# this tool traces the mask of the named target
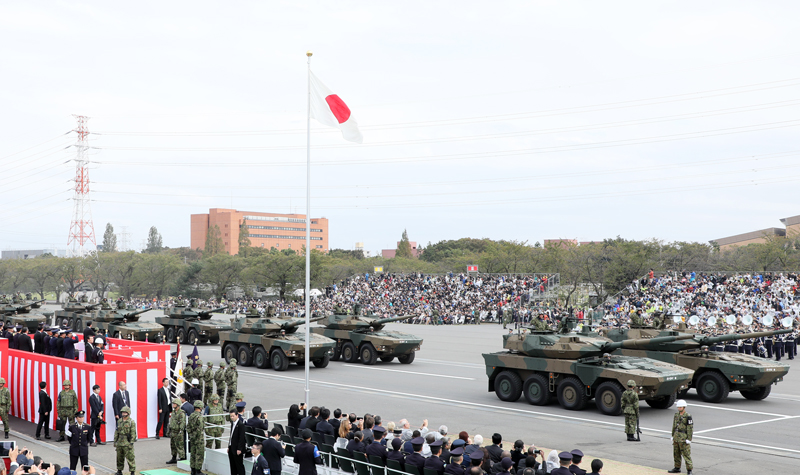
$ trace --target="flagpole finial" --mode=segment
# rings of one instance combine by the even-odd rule
[[[311,57],[313,55],[312,51],[308,50],[310,51],[307,51],[306,55],[309,57]]]

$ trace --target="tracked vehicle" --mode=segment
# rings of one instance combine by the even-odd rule
[[[206,343],[217,344],[220,340],[220,331],[230,331],[232,326],[223,322],[211,320],[213,313],[225,310],[227,306],[215,308],[195,308],[180,304],[176,304],[164,310],[164,316],[155,318],[156,322],[164,327],[165,340],[170,343],[180,342],[185,343]]]

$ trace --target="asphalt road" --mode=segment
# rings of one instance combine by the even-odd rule
[[[427,418],[431,427],[448,426],[451,436],[464,429],[471,434],[482,434],[487,441],[495,431],[501,433],[508,447],[517,439],[543,447],[565,450],[579,448],[592,456],[667,470],[672,467],[672,447],[669,437],[674,409],[658,410],[641,403],[642,443],[625,442],[623,418],[602,415],[591,403],[584,411],[566,411],[555,403],[544,407],[528,405],[523,398],[513,403],[502,402],[489,390],[481,353],[500,351],[503,330],[497,325],[435,327],[418,325],[390,324],[389,329],[413,333],[424,338],[422,348],[412,365],[379,362],[373,366],[333,362],[325,369],[310,368],[310,404],[342,409],[347,412],[380,414],[385,422],[408,418],[414,428]],[[795,428],[800,421],[800,369],[794,368],[765,401],[748,401],[735,392],[722,404],[702,403],[692,390],[686,399],[695,422],[693,453],[696,473],[723,472],[727,474],[774,473],[790,471],[800,457]],[[284,422],[288,406],[304,400],[304,367],[292,365],[284,372],[248,367],[239,367],[239,391],[243,393],[249,409],[258,404],[267,410],[271,421]],[[199,350],[203,362],[212,361],[217,366],[222,359],[219,345],[200,345]],[[169,449],[166,445],[156,456],[153,450],[137,456],[143,466],[158,466]],[[156,312],[147,312],[142,320],[151,320]]]

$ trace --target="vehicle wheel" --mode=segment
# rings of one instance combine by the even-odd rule
[[[398,356],[398,361],[402,364],[409,364],[413,362],[415,358],[415,351],[412,352],[404,355],[402,355]]]
[[[345,362],[349,363],[353,363],[357,361],[358,357],[358,353],[356,350],[355,346],[352,342],[348,341],[342,347],[341,353],[341,357]]]
[[[168,327],[166,330],[166,341],[169,343],[175,343],[176,341],[176,332],[174,328],[175,327]]]
[[[279,371],[285,371],[288,367],[289,361],[282,349],[277,348],[272,351],[270,357],[271,365],[274,370]]]
[[[186,332],[184,328],[178,328],[177,331],[176,335],[177,341],[183,344],[187,343],[186,334]]]
[[[393,361],[394,360],[394,356],[383,356],[379,359],[383,362],[384,362],[388,363]]]
[[[724,401],[729,395],[730,389],[728,381],[721,375],[715,372],[706,372],[698,379],[697,393],[703,401],[717,403]]]
[[[67,321],[67,327],[73,329],[74,331],[74,320],[73,318],[69,318]]]
[[[313,360],[313,363],[316,368],[324,368],[328,366],[330,360],[330,356],[326,354],[322,358]]]
[[[83,324],[82,319],[78,318],[75,321],[75,327],[72,329],[79,332],[82,331],[83,327]]]
[[[189,329],[187,334],[188,340],[187,339],[188,344],[196,344],[200,343],[199,338],[199,336],[196,330],[192,328],[193,329]]]
[[[549,390],[547,378],[539,374],[534,374],[525,380],[523,387],[523,394],[526,400],[529,404],[541,406],[548,405],[551,399],[551,394]]]
[[[303,354],[303,357],[295,360],[295,364],[298,366],[303,367],[305,366],[305,357]]]
[[[740,392],[742,396],[749,400],[762,400],[768,397],[771,392],[771,385],[748,390],[741,390]]]
[[[580,410],[584,408],[589,399],[582,383],[576,377],[569,377],[559,384],[557,391],[558,400],[561,406],[569,410]]]
[[[496,394],[499,399],[511,402],[519,400],[522,390],[522,381],[518,374],[512,371],[504,370],[496,377],[494,384]]]
[[[254,364],[257,368],[264,369],[268,367],[269,363],[268,356],[266,350],[262,347],[257,347],[255,350],[253,360],[254,358]]]
[[[339,348],[338,346],[334,348],[333,353],[333,354],[330,359],[333,361],[339,361],[341,357],[341,348]]]
[[[211,336],[209,340],[209,343],[212,344],[218,344],[220,340],[220,338],[218,334],[217,335]]]
[[[251,349],[245,344],[241,344],[238,348],[237,354],[238,356],[237,360],[239,365],[246,366],[251,366],[253,362],[253,357]]]
[[[595,393],[595,402],[598,409],[601,412],[606,415],[616,416],[622,413],[621,398],[622,398],[623,388],[617,381],[606,381],[599,385]]]
[[[657,409],[667,409],[673,406],[678,397],[675,393],[669,396],[664,396],[654,399],[649,399],[645,401],[650,407]]]
[[[360,357],[363,364],[368,365],[374,365],[377,359],[377,353],[374,347],[371,343],[364,343],[360,351]]]
[[[236,344],[230,343],[225,345],[223,352],[226,363],[230,364],[231,360],[236,358],[237,349]]]

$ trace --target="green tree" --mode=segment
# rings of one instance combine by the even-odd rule
[[[156,227],[152,226],[149,231],[145,252],[152,254],[159,253],[163,248],[163,243],[162,236],[158,232]]]
[[[114,229],[111,223],[107,223],[103,237],[103,252],[117,252],[117,239],[115,234]]]
[[[406,229],[402,234],[401,239],[398,243],[395,257],[409,259],[414,257],[412,251]]]
[[[174,284],[172,295],[182,295],[189,298],[201,298],[204,296],[202,290],[202,282],[200,277],[203,267],[204,261],[195,260],[190,262],[186,265]]]
[[[286,295],[299,287],[304,278],[305,258],[299,255],[290,249],[279,250],[272,248],[269,253],[252,258],[248,264],[246,274],[248,281],[258,286],[270,287],[277,291],[280,299],[284,299]]]
[[[241,280],[241,274],[244,267],[244,260],[237,256],[233,256],[223,253],[221,253],[205,259],[199,277],[203,283],[210,286],[211,292],[213,297],[220,298],[224,296],[227,291]]]
[[[33,265],[30,271],[30,282],[34,285],[36,290],[40,294],[40,299],[44,299],[45,292],[50,288],[56,291],[56,276],[58,272],[58,258],[50,257],[37,256],[33,261]]]
[[[251,248],[251,242],[249,236],[249,231],[245,218],[240,226],[238,239],[239,253],[242,257],[247,257]]]
[[[56,275],[60,282],[60,287],[70,295],[74,295],[79,287],[84,283],[84,258],[78,257],[72,257],[70,258],[63,258],[59,259]]]
[[[104,251],[91,253],[85,260],[85,264],[87,271],[87,278],[101,297],[107,297],[106,292],[110,291],[113,281],[112,270],[114,263],[114,253]]]
[[[208,229],[204,250],[204,257],[210,257],[224,252],[225,249],[221,231],[218,225],[215,225]]]
[[[154,297],[161,299],[174,284],[177,280],[178,276],[182,274],[183,262],[176,256],[172,254],[162,253],[160,254],[151,254],[145,255],[136,269],[136,278],[141,284],[141,289],[149,297]]]
[[[114,253],[110,255],[110,270],[111,276],[120,294],[129,299],[140,288],[140,282],[137,278],[137,268],[143,259],[143,255],[132,251]]]

